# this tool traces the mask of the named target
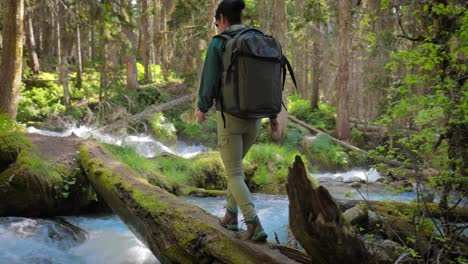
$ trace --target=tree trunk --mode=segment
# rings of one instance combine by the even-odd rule
[[[137,73],[136,60],[135,56],[129,56],[127,57],[126,68],[127,84],[127,88],[130,89],[135,90],[139,88],[138,82],[137,79]]]
[[[0,71],[0,113],[4,113],[11,118],[15,119],[17,114],[22,68],[23,40],[24,36],[24,0],[5,0],[3,7],[3,26],[2,30],[3,38],[3,47],[1,56]]]
[[[336,127],[338,138],[344,140],[349,140],[351,137],[351,132],[349,118],[349,93],[348,89],[349,79],[349,48],[351,24],[351,7],[352,1],[346,0],[338,0],[338,21],[339,25],[338,36],[339,50],[338,48],[339,66],[339,72],[337,86],[337,98],[338,102],[337,113],[337,120]]]
[[[280,42],[284,47],[286,42],[287,27],[286,8],[286,4],[285,0],[275,0],[273,3],[273,13],[271,29],[272,33]],[[288,114],[285,108],[283,106],[282,109],[278,116],[278,120],[279,124],[277,132],[271,133],[271,138],[274,142],[279,143],[283,143],[286,136],[287,125],[288,121]],[[283,94],[283,102],[287,108],[287,90],[289,89],[284,89]]]
[[[198,207],[189,204],[160,188],[150,184],[128,167],[115,160],[113,156],[96,143],[90,142],[85,142],[80,151],[81,163],[94,189],[100,194],[113,210],[148,247],[162,263],[298,263],[269,248],[268,244],[259,244],[248,242],[235,238],[235,233],[221,227],[217,218],[210,215]]]
[[[268,33],[270,32],[270,10],[271,4],[269,0],[258,0],[258,4],[259,20],[260,28],[263,32]]]
[[[355,264],[367,263],[368,257],[368,253],[363,240],[355,231],[349,222],[345,220],[339,208],[327,190],[321,186],[315,188],[309,179],[304,164],[298,155],[293,165],[289,170],[288,181],[286,186],[289,199],[289,220],[291,229],[297,239],[306,251],[313,261],[313,263],[323,264],[342,263],[350,263]]]
[[[142,58],[144,66],[144,83],[152,83],[152,76],[150,66],[150,57],[151,49],[150,51],[151,44],[150,21],[150,17],[149,0],[141,0],[141,26],[140,28],[142,32],[141,36],[141,40]]]
[[[28,65],[31,69],[34,75],[40,74],[39,73],[40,67],[37,52],[35,37],[33,25],[32,20],[32,16],[33,14],[31,10],[26,11],[26,18],[27,16],[26,23],[26,41],[28,49],[29,56]],[[26,7],[27,7],[27,2],[25,3]]]
[[[58,61],[59,83],[63,86],[64,96],[64,104],[67,110],[69,110],[71,106],[70,103],[70,95],[68,83],[68,69],[67,64],[68,64],[66,56],[65,48],[62,42],[66,38],[65,34],[67,34],[64,29],[65,25],[62,26],[63,20],[58,16],[56,21],[57,37],[57,41]],[[63,10],[59,4],[59,10]]]
[[[313,68],[312,75],[313,73],[312,82],[311,104],[311,111],[318,110],[319,95],[320,79],[320,65],[321,61],[320,46],[320,39],[316,39],[313,45]]]
[[[79,23],[77,23],[77,75],[76,86],[79,90],[82,86],[82,75],[83,71],[82,62],[82,57],[81,38],[81,32]],[[85,91],[86,95],[88,95],[89,91]]]

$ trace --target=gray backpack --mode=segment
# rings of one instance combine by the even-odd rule
[[[254,119],[268,117],[273,117],[280,113],[283,104],[282,99],[282,93],[286,76],[286,69],[290,72],[294,85],[297,87],[293,71],[289,62],[282,52],[281,44],[275,38],[266,35],[256,29],[250,28],[246,28],[233,37],[226,34],[221,34],[214,37],[221,38],[225,40],[223,47],[223,75],[218,96],[224,121],[224,112],[240,118],[249,119]]]

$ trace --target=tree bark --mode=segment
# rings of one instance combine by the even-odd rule
[[[259,18],[260,30],[261,30],[266,33],[270,33],[270,10],[271,4],[269,0],[258,0],[258,6]]]
[[[339,26],[338,35],[339,50],[338,48],[339,66],[339,72],[337,86],[337,98],[338,102],[336,127],[338,138],[344,140],[349,140],[351,137],[351,132],[349,118],[349,93],[348,89],[349,79],[349,48],[351,24],[351,7],[352,1],[346,0],[338,0],[338,22]]]
[[[141,28],[140,26],[141,32],[141,38],[142,58],[144,66],[144,83],[152,83],[152,76],[150,66],[151,44],[150,21],[150,17],[149,0],[141,0]]]
[[[127,84],[127,88],[133,90],[135,90],[139,88],[137,77],[136,57],[132,55],[131,56],[127,56],[126,68]]]
[[[316,39],[313,45],[313,68],[312,75],[313,73],[312,83],[311,104],[311,109],[312,111],[320,109],[318,107],[319,98],[320,80],[320,64],[321,60],[320,47],[320,39]]]
[[[81,35],[81,31],[79,23],[77,23],[77,75],[76,86],[79,90],[82,86],[82,75],[83,71],[82,60],[82,51],[81,42],[82,44]],[[88,95],[89,91],[85,91],[86,95]]]
[[[17,114],[22,68],[23,42],[24,34],[24,0],[5,0],[3,7],[3,47],[1,56],[0,71],[0,113],[4,113],[11,118],[15,119]]]
[[[162,263],[298,263],[269,248],[268,244],[263,245],[244,241],[236,238],[234,233],[220,226],[217,219],[198,207],[189,204],[160,188],[149,184],[145,179],[138,175],[131,169],[119,162],[99,145],[92,142],[85,142],[80,151],[81,163],[94,189],[100,194],[113,210],[148,247]]]
[[[283,46],[285,46],[286,40],[287,29],[286,6],[286,0],[275,0],[273,3],[273,14],[271,27],[271,31],[274,37],[278,39]],[[283,106],[281,111],[278,115],[278,131],[271,133],[271,137],[272,141],[278,143],[282,144],[286,136],[287,125],[288,121],[288,114],[285,108]],[[287,90],[289,89],[284,89],[283,94],[283,103],[287,108]]]
[[[346,221],[339,208],[332,197],[326,189],[321,186],[315,188],[309,179],[304,164],[298,155],[293,165],[289,170],[288,181],[286,186],[289,199],[289,220],[291,229],[297,239],[306,251],[313,261],[313,263],[325,264],[340,263],[357,263],[355,264],[367,263],[368,259],[368,253],[363,240],[355,231],[349,222]]]
[[[31,69],[34,75],[35,75],[39,74],[40,66],[37,51],[35,38],[34,29],[32,21],[32,14],[33,16],[32,10],[28,10],[26,13],[26,27],[25,25],[26,31],[26,43],[28,48],[28,52],[29,56],[28,65]],[[27,9],[27,1],[25,4]]]

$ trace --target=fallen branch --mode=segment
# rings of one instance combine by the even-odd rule
[[[143,111],[129,117],[131,119],[143,119],[147,118],[151,115],[158,112],[169,109],[177,105],[182,104],[188,102],[192,100],[193,96],[192,94],[188,94],[179,98],[166,103],[161,104],[157,105],[153,105],[147,108]]]
[[[364,155],[374,160],[385,163],[390,165],[406,167],[407,168],[414,169],[418,168],[418,166],[412,165],[378,156],[372,156],[366,151],[347,143],[335,138],[327,133],[323,131],[313,127],[302,121],[293,116],[289,115],[289,119],[295,123],[315,133],[321,133],[325,134],[330,137],[331,140],[340,145],[350,150],[355,151]]]

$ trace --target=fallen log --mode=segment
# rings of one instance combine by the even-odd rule
[[[151,115],[158,112],[171,108],[177,105],[189,102],[192,100],[193,96],[192,94],[188,94],[179,98],[166,103],[161,104],[157,105],[153,105],[141,112],[136,114],[129,117],[131,119],[143,119],[147,118]]]
[[[350,144],[333,137],[327,133],[323,131],[313,127],[300,120],[293,116],[289,115],[289,119],[295,123],[315,133],[322,133],[328,135],[332,141],[350,150],[355,151],[364,155],[376,161],[382,162],[391,165],[396,166],[400,166],[408,168],[415,169],[417,168],[417,166],[389,159],[383,157],[375,156],[370,156],[367,151],[361,149]]]
[[[289,168],[288,181],[286,186],[289,199],[289,217],[290,227],[296,238],[306,251],[313,261],[313,263],[323,264],[340,263],[349,263],[353,264],[368,263],[368,253],[364,242],[351,225],[344,217],[329,192],[322,186],[315,188],[309,179],[304,165],[300,157],[297,155],[293,166]]]
[[[162,263],[298,263],[282,255],[279,251],[271,249],[267,244],[256,244],[236,238],[235,233],[222,228],[215,217],[195,206],[182,201],[175,196],[158,187],[150,185],[147,181],[125,165],[115,160],[113,156],[96,143],[88,141],[83,143],[80,152],[81,162],[91,183],[96,190],[129,227],[136,236],[140,238]]]

